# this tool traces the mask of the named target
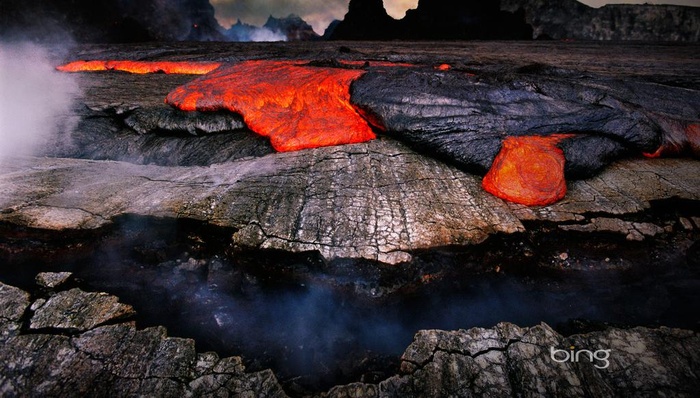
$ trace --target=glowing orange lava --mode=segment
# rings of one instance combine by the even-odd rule
[[[247,126],[256,133],[269,137],[272,145],[277,151],[289,151],[335,145],[364,142],[376,138],[374,133],[365,119],[358,113],[350,102],[350,84],[362,75],[365,71],[350,69],[305,66],[293,61],[248,61],[221,68],[192,82],[177,88],[168,94],[166,102],[184,111],[208,111],[227,110],[241,114]]]
[[[56,69],[63,72],[75,72],[108,71],[112,70],[128,72],[135,74],[163,73],[170,74],[192,74],[201,75],[206,74],[220,67],[222,63],[214,62],[176,61],[139,61],[117,60],[92,60],[90,61],[77,61],[56,67]]]
[[[441,64],[437,66],[434,68],[437,70],[443,71],[446,71],[451,69],[451,65],[447,64]]]
[[[530,206],[553,204],[562,199],[566,193],[566,182],[564,176],[565,157],[562,150],[555,145],[563,139],[572,135],[506,137],[500,151],[482,182],[483,189],[498,197],[513,202]]]

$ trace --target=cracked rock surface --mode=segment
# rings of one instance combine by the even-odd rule
[[[565,337],[557,333],[545,324],[528,328],[522,328],[509,323],[502,323],[491,329],[476,328],[456,331],[428,330],[419,331],[403,355],[400,374],[377,384],[354,384],[336,387],[328,393],[327,397],[382,397],[513,396],[531,397],[552,396],[572,397],[593,396],[660,396],[692,397],[700,386],[697,369],[700,352],[700,337],[697,333],[685,330],[662,328],[658,329],[636,328],[627,330],[611,328],[603,331]],[[551,349],[558,350],[591,350],[593,356],[584,353],[572,361],[563,361],[565,353],[558,352],[553,355],[560,363],[551,359]],[[600,350],[609,350],[609,357]]]
[[[144,395],[168,397],[233,395],[237,396],[286,397],[271,371],[246,373],[240,357],[219,358],[215,353],[196,353],[193,340],[167,336],[166,328],[158,327],[137,329],[132,321],[115,319],[132,312],[131,307],[118,302],[118,298],[104,293],[90,293],[77,289],[50,293],[49,299],[37,298],[31,306],[32,312],[27,312],[31,295],[20,289],[0,283],[0,396],[123,396]],[[19,327],[26,317],[31,317],[30,329],[20,334]],[[99,326],[110,318],[115,324]],[[34,327],[51,328],[34,331]]]
[[[356,383],[334,387],[319,397],[422,397],[467,396],[659,396],[693,397],[699,387],[700,337],[696,332],[681,329],[615,328],[564,337],[545,324],[524,328],[508,323],[500,323],[494,327],[452,331],[420,330],[402,356],[399,374],[378,383]],[[193,396],[229,396],[282,397],[286,396],[272,371],[247,372],[240,357],[221,358],[213,352],[196,353],[193,340],[168,336],[164,327],[140,329],[127,319],[116,319],[110,325],[99,325],[103,318],[99,315],[119,301],[116,297],[74,289],[61,291],[41,291],[48,297],[34,297],[21,289],[0,283],[0,394],[7,396],[39,395],[44,396],[130,396],[134,394],[170,397]],[[107,299],[86,301],[81,312],[87,326],[80,330],[59,324],[50,329],[35,330],[20,327],[37,316],[39,307],[56,319],[76,316],[63,310],[67,305],[47,306],[47,302],[71,302],[66,294],[74,296],[100,295]],[[595,354],[564,362],[565,351],[588,350]],[[552,359],[552,350],[564,350],[553,355],[559,362]]]
[[[232,238],[239,246],[296,251],[317,250],[326,258],[366,258],[391,263],[409,260],[411,250],[445,245],[479,243],[492,233],[521,231],[523,227],[504,202],[483,192],[478,178],[437,161],[420,155],[392,140],[377,140],[368,143],[279,154],[203,167],[163,167],[83,160],[27,158],[4,164],[0,184],[13,188],[0,196],[0,221],[50,230],[99,228],[118,215],[127,214],[188,218],[239,229]]]
[[[512,233],[524,230],[522,220],[552,221],[582,229],[592,228],[577,224],[592,224],[596,229],[628,234],[639,229],[626,227],[620,222],[604,223],[588,220],[587,214],[606,213],[618,217],[648,209],[651,200],[675,198],[700,201],[700,162],[675,159],[630,160],[614,164],[597,177],[570,183],[570,194],[561,202],[541,208],[530,208],[506,203],[482,191],[479,178],[438,161],[420,155],[401,144],[386,138],[367,143],[325,148],[246,159],[204,167],[165,167],[118,162],[71,159],[27,158],[1,163],[0,184],[10,188],[0,193],[0,221],[47,230],[93,229],[109,224],[114,217],[126,214],[161,217],[190,218],[237,229],[232,241],[240,247],[281,249],[295,252],[317,250],[326,258],[365,258],[390,263],[410,260],[412,251],[425,248],[478,243],[497,232]]]

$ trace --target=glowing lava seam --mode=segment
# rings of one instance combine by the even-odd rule
[[[160,61],[139,61],[117,60],[92,60],[90,61],[76,61],[63,65],[57,67],[56,69],[63,72],[115,71],[122,71],[135,74],[148,74],[155,73],[178,74],[188,74],[201,75],[206,74],[220,67],[221,63],[216,62]]]

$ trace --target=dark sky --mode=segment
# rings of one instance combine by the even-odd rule
[[[342,19],[347,11],[348,0],[209,0],[216,10],[216,17],[224,27],[228,27],[239,18],[245,22],[259,26],[265,23],[268,16],[283,17],[293,13],[298,15],[311,24],[316,32],[321,34],[333,19]],[[594,7],[598,7],[610,3],[626,3],[675,4],[700,6],[700,0],[619,0],[615,1],[597,0],[581,0],[581,2]],[[395,18],[401,18],[407,9],[416,7],[418,0],[384,0],[386,11]]]

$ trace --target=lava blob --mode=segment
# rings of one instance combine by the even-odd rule
[[[564,198],[566,191],[566,182],[564,174],[565,158],[562,150],[556,146],[562,139],[571,137],[571,135],[558,134],[549,136],[514,136],[508,137],[503,141],[501,149],[481,184],[487,192],[511,202],[532,206],[552,204]]]
[[[364,74],[364,70],[310,66],[291,61],[257,61],[245,62],[223,67],[209,74],[177,88],[168,94],[165,102],[184,111],[211,111],[228,110],[242,115],[246,124],[252,131],[269,138],[274,149],[282,152],[336,145],[366,142],[376,137],[368,122],[350,102],[350,84]]]

